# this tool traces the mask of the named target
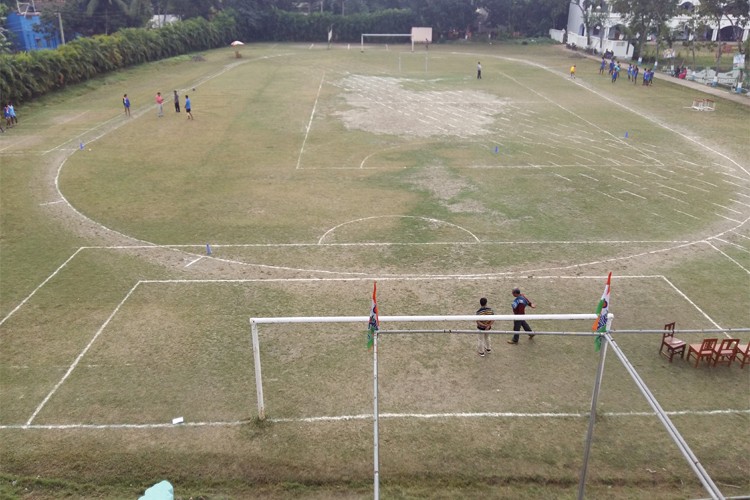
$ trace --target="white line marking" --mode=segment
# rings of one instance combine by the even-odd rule
[[[612,167],[612,170],[620,172],[624,174],[634,176],[632,177],[640,178],[640,176],[634,173],[624,170],[618,168]]]
[[[563,179],[569,182],[572,182],[572,180],[559,174],[555,173],[552,174]]]
[[[204,258],[204,256],[201,256],[187,264],[183,267],[189,267],[198,262]]]
[[[660,187],[667,189],[672,190],[676,192],[684,195],[688,195],[688,193],[669,186],[656,182],[655,184]]]
[[[29,136],[25,137],[20,138],[22,139],[17,140],[13,140],[4,148],[0,149],[0,152],[10,148],[14,146],[18,145],[33,139],[35,137],[33,136]]]
[[[0,321],[0,326],[17,311],[33,296],[47,283],[55,276],[59,273],[61,269],[67,265],[83,248],[79,248],[64,262],[51,274],[41,283],[25,298],[12,310]]]
[[[716,240],[734,247],[744,252],[749,253],[750,253],[750,250],[749,250],[744,247],[740,245],[721,238],[710,238],[710,240]]]
[[[731,218],[718,213],[714,213],[714,215],[736,223],[741,223],[741,221],[734,219]]]
[[[626,179],[613,175],[614,178],[623,182],[636,186],[640,188],[641,187],[640,184],[636,183]]]
[[[722,205],[712,202],[712,204],[716,206],[727,210],[738,214],[742,215],[742,212],[723,205]]]
[[[668,198],[683,204],[689,204],[689,203],[685,201],[666,194],[667,193],[659,192],[659,194],[660,196]]]
[[[667,180],[668,178],[666,177],[651,171],[647,171],[649,170],[645,171],[645,172],[653,176],[658,177],[662,179]]]
[[[747,186],[733,182],[725,180],[723,180],[723,182],[732,186],[739,188],[744,188]]]
[[[701,220],[697,217],[688,213],[673,208],[673,210],[679,213],[687,216],[697,220]]]
[[[685,294],[674,285],[666,276],[662,276],[663,280],[691,305],[713,325],[717,328],[723,328],[717,323]],[[707,243],[706,241],[702,243]]]
[[[695,186],[686,183],[683,185],[685,185],[693,189],[701,191],[705,193],[709,193],[712,191]]]
[[[621,192],[627,194],[646,200],[648,198],[646,198],[642,196],[631,192],[626,190],[622,190]]]
[[[57,201],[42,203],[40,203],[39,206],[45,206],[57,204],[61,203],[65,203],[65,201],[63,200],[59,200]]]
[[[237,420],[233,421],[193,422],[188,421],[177,425],[170,423],[132,424],[64,424],[0,425],[0,430],[72,430],[131,429],[164,429],[184,427],[231,427],[251,424],[252,420]],[[562,412],[558,413],[550,412],[532,413],[510,412],[454,412],[452,413],[379,413],[380,418],[399,419],[407,418],[418,419],[425,419],[486,418],[589,418],[589,412]],[[270,423],[309,423],[360,420],[369,420],[373,418],[373,414],[307,417],[291,418],[267,418]],[[723,409],[721,410],[681,410],[665,411],[668,416],[682,416],[735,415],[750,414],[750,409]],[[655,412],[603,412],[602,416],[618,418],[639,417],[655,417]]]
[[[320,95],[322,87],[325,77],[325,72],[321,78],[319,86],[310,117],[302,144],[300,150],[296,167],[296,169],[300,169],[301,159],[304,151],[305,145],[309,135],[312,123],[316,110],[317,105]]]
[[[694,178],[693,180],[697,182],[700,182],[710,186],[716,188],[719,186],[717,185],[701,179]]]
[[[35,410],[28,420],[25,425],[29,426],[51,398],[70,375],[87,352],[112,319],[138,286],[141,283],[139,282],[132,287],[121,301],[115,308],[105,322],[97,331],[93,337],[77,357],[60,380],[47,395]]]
[[[333,227],[324,233],[318,240],[318,244],[322,244],[324,240],[328,235],[344,225],[375,219],[384,218],[408,218],[419,219],[444,225],[454,227],[467,233],[477,242],[480,242],[479,238],[470,231],[462,227],[452,223],[436,219],[424,217],[396,215],[384,215],[380,216],[373,216],[361,218],[345,222]]]
[[[718,252],[726,258],[735,264],[741,269],[747,273],[748,274],[750,274],[750,270],[741,265],[741,264],[721,250],[710,242],[706,242],[709,246]]]
[[[603,192],[599,193],[601,194],[608,197],[618,201],[622,202],[625,201],[621,199],[608,194],[608,193]]]

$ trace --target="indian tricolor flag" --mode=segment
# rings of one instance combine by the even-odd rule
[[[611,280],[611,271],[608,276],[604,291],[597,307],[596,313],[598,317],[592,326],[592,331],[601,333],[606,332],[607,320],[607,316],[609,311]],[[595,343],[597,353],[601,348],[602,337],[597,335]]]
[[[372,297],[372,301],[369,319],[367,339],[367,348],[369,349],[373,347],[375,335],[379,328],[378,310],[377,306],[376,291],[376,282],[374,282]]]

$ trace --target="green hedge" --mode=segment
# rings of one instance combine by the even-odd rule
[[[210,21],[199,17],[171,24],[158,29],[128,28],[112,34],[76,39],[54,50],[34,51],[12,55],[0,55],[0,102],[21,103],[68,85],[84,82],[90,78],[130,66],[192,52],[225,46],[235,39],[250,41],[295,41],[326,42],[329,27],[333,26],[334,42],[359,42],[361,33],[409,33],[416,20],[412,11],[391,9],[368,14],[340,16],[329,13],[305,15],[273,9],[265,13],[254,23],[232,11],[221,12]]]
[[[187,53],[224,46],[237,36],[236,21],[231,13],[221,13],[210,22],[202,18],[196,18],[172,24],[159,29],[131,28],[121,30],[111,35],[100,35],[88,38],[78,38],[54,50],[42,50],[10,55],[0,55],[0,101],[21,103],[68,85],[84,82],[92,77],[134,65]]]

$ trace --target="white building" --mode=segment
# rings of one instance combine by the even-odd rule
[[[591,27],[590,39],[592,48],[601,53],[609,50],[619,57],[632,57],[633,47],[628,42],[625,35],[627,21],[626,16],[612,11],[611,6],[607,6],[602,16],[598,16],[593,12],[595,18],[603,18],[602,22],[595,22]],[[578,4],[570,3],[566,33],[556,32],[550,35],[562,42],[562,36],[567,35],[567,42],[583,48],[587,47],[587,36],[582,7],[578,7],[583,4],[585,0],[576,0]],[[750,34],[750,25],[743,28],[735,28],[733,19],[724,17],[718,25],[709,23],[709,28],[706,33],[699,33],[697,38],[717,41],[720,31],[722,41],[736,41],[740,36],[744,42]],[[670,20],[669,25],[674,31],[682,28],[690,19],[692,14],[700,4],[700,0],[688,1],[680,0],[678,15]],[[692,34],[684,32],[681,39],[688,39]]]

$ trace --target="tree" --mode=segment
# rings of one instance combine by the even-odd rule
[[[699,14],[711,20],[711,24],[715,25],[718,31],[717,36],[718,46],[716,58],[716,70],[718,70],[722,54],[722,36],[720,26],[723,19],[728,20],[733,27],[735,33],[742,33],[744,28],[748,23],[750,15],[750,0],[702,0],[699,9]],[[736,36],[739,53],[743,53],[742,36]]]
[[[11,43],[9,39],[10,33],[5,26],[6,26],[7,14],[8,8],[5,4],[0,4],[0,53],[10,53],[11,49]]]
[[[164,4],[160,13],[166,13],[178,16],[183,19],[187,19],[197,17],[202,17],[209,20],[220,8],[221,2],[217,0],[162,0],[157,3]]]
[[[470,1],[440,0],[416,0],[411,4],[413,12],[416,14],[419,21],[424,26],[429,26],[433,27],[435,34],[442,34],[447,32],[452,29],[456,29],[462,31],[467,28],[473,28],[476,8]]]
[[[42,11],[41,20],[46,29],[54,30],[58,23],[58,12],[62,18],[66,33],[74,35],[92,36],[98,34],[108,34],[126,27],[139,27],[144,26],[146,22],[151,17],[152,7],[150,0],[67,0],[56,9],[49,8]]]
[[[580,10],[584,27],[586,33],[587,47],[591,47],[591,36],[592,26],[602,25],[602,31],[604,23],[608,16],[607,11],[607,6],[605,0],[571,0],[570,3]]]
[[[703,18],[697,12],[692,11],[686,21],[679,27],[682,33],[687,34],[687,44],[692,56],[692,68],[696,69],[696,49],[698,42],[698,33],[705,33],[708,28]]]
[[[631,44],[634,38],[635,44],[634,58],[642,54],[643,45],[651,32],[655,32],[657,37],[657,59],[661,41],[668,33],[667,23],[677,12],[678,3],[668,0],[615,0],[612,4],[612,8],[623,15],[626,19],[628,29],[631,39]]]

